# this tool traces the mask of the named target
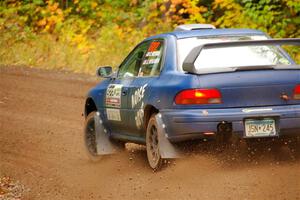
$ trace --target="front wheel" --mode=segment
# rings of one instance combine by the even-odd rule
[[[148,123],[146,135],[146,144],[147,156],[150,167],[155,171],[156,171],[162,168],[163,160],[160,153],[158,136],[159,132],[158,125],[155,118],[156,114],[153,114],[150,119]]]
[[[102,156],[97,154],[97,148],[96,135],[95,122],[95,118],[96,112],[92,112],[88,114],[88,115],[85,122],[84,133],[84,141],[87,154],[89,158],[93,161],[97,161],[101,159],[102,157]]]

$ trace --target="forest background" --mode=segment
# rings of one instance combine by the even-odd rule
[[[252,28],[264,31],[274,38],[291,38],[300,37],[300,0],[143,0],[39,0],[1,0],[0,5],[0,65],[18,65],[51,69],[62,69],[77,72],[94,73],[97,66],[106,65],[117,66],[137,43],[148,36],[159,33],[171,31],[179,24],[196,23],[207,23],[212,24],[219,28]],[[292,48],[293,57],[300,62],[300,53],[299,48]]]

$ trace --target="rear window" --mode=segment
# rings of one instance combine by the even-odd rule
[[[199,55],[195,63],[196,68],[200,69],[201,68],[220,68],[236,66],[242,67],[243,66],[261,66],[278,65],[291,64],[289,60],[274,46],[244,46],[240,47],[229,47],[210,49],[203,49]]]
[[[239,47],[229,47],[209,49],[203,49],[197,58],[195,62],[195,67],[198,69],[204,68],[209,69],[232,67],[239,66],[239,67],[246,66],[250,66],[283,65],[289,65],[291,64],[289,60],[278,47],[274,46],[241,46]],[[260,40],[269,39],[263,35],[255,35],[253,36],[236,36],[228,37],[202,38],[191,38],[179,39],[177,44],[178,48],[178,63],[181,68],[185,58],[190,52],[194,48],[201,45],[208,43],[212,43],[232,41],[243,40]]]

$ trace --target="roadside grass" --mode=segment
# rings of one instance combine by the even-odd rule
[[[64,35],[57,35],[46,33],[39,34],[27,33],[23,33],[20,35],[13,31],[1,32],[0,43],[0,65],[18,65],[48,69],[61,69],[81,73],[94,74],[97,67],[100,66],[108,65],[116,68],[136,44],[143,39],[142,34],[137,31],[130,33],[120,33],[118,29],[113,29],[109,28],[104,28],[92,37],[87,36],[77,39],[78,37],[74,39]]]

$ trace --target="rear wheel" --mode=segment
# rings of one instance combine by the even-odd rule
[[[146,135],[146,144],[147,156],[150,167],[155,171],[161,169],[163,163],[163,159],[161,157],[159,146],[158,136],[159,132],[158,125],[156,121],[155,114],[153,114],[150,119],[148,123]]]
[[[102,157],[102,156],[97,154],[97,148],[96,135],[95,122],[95,118],[96,112],[94,111],[90,113],[89,113],[86,119],[85,123],[84,136],[84,140],[86,151],[88,155],[91,160],[96,161],[100,160]]]

